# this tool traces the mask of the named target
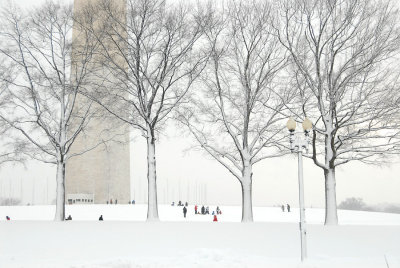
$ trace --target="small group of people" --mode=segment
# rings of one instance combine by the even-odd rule
[[[65,220],[67,221],[72,220],[72,216],[70,214]],[[103,221],[103,215],[100,215],[99,220],[99,221]]]
[[[209,209],[208,205],[207,207],[204,207],[204,204],[201,208],[199,212],[198,209],[197,203],[194,208],[195,210],[195,214],[203,214],[201,215],[209,214]]]
[[[106,204],[113,204],[113,200],[111,198],[109,202],[107,199]],[[118,200],[116,199],[115,198],[114,204],[118,204]]]
[[[199,212],[198,207],[196,204],[194,208],[195,210],[195,214],[201,214],[203,215],[210,214],[209,207],[204,207],[204,204],[201,208]],[[220,206],[217,206],[215,211],[212,212],[212,215],[218,215],[222,214],[222,212],[219,207]]]
[[[290,212],[290,205],[288,204],[286,204],[287,212]],[[282,212],[285,212],[285,205],[283,205],[281,206]]]
[[[210,214],[209,211],[209,207],[204,207],[204,204],[201,208],[199,212],[198,210],[198,206],[196,204],[194,208],[195,210],[195,214],[201,214],[203,215]],[[222,212],[219,207],[218,205],[216,209],[216,210],[212,212],[213,217],[213,221],[216,222],[218,221],[217,216],[218,215],[222,214]],[[187,211],[187,206],[185,205],[183,209],[183,213],[185,219],[188,209]]]
[[[183,202],[179,200],[178,204],[176,205],[179,206],[186,206],[187,207],[188,206],[188,202],[183,203]],[[175,206],[175,203],[174,200],[171,204],[171,206]]]
[[[116,198],[114,201],[111,199],[108,201],[107,199],[106,204],[118,204],[118,200]],[[131,200],[133,201],[129,201],[128,204],[135,204],[135,200]]]

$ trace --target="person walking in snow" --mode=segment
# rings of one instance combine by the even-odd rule
[[[217,222],[218,220],[216,215],[214,215],[213,220],[213,222]]]
[[[290,206],[291,205],[287,204],[287,212],[290,212]]]
[[[6,216],[6,220],[9,221],[10,219],[10,217],[8,216]]]
[[[285,212],[285,206],[283,205],[281,206],[282,212]]]
[[[204,215],[205,213],[205,207],[203,205],[201,209],[201,214]]]
[[[99,218],[99,221],[103,221],[103,216],[102,214]]]
[[[209,214],[209,207],[207,205],[206,209],[205,214]]]
[[[72,218],[70,214],[66,219],[67,220],[72,220]]]
[[[198,207],[196,203],[194,210],[195,208],[195,214],[198,214],[198,210],[197,212]]]
[[[188,206],[188,202],[186,200],[185,204],[186,208]]]
[[[186,218],[187,209],[185,205],[183,209],[184,218]]]

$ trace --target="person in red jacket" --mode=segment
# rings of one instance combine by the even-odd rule
[[[199,206],[195,205],[195,214],[198,214],[197,209],[199,208],[197,207]]]
[[[214,215],[213,221],[216,222],[218,221],[217,217],[218,216]]]
[[[10,217],[8,216],[6,216],[6,220],[9,221],[10,219]]]

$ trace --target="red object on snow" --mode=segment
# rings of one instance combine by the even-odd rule
[[[216,222],[218,221],[217,217],[218,216],[214,215],[213,221]]]

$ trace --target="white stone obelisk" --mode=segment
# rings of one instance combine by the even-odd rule
[[[118,133],[117,142],[108,143],[107,146],[101,145],[90,151],[84,154],[71,158],[67,164],[66,185],[66,203],[90,203],[103,204],[112,200],[113,205],[117,199],[118,204],[127,204],[131,200],[130,191],[130,159],[128,126],[122,124],[112,117],[100,117],[91,119],[89,128],[77,138],[72,148],[72,153],[79,152],[113,136]],[[74,12],[79,11],[86,4],[90,1],[95,4],[101,0],[74,0]],[[117,0],[115,1],[126,7],[126,0]],[[122,12],[121,16],[126,17],[126,8],[122,8]],[[73,32],[73,38],[77,36],[77,34]]]

